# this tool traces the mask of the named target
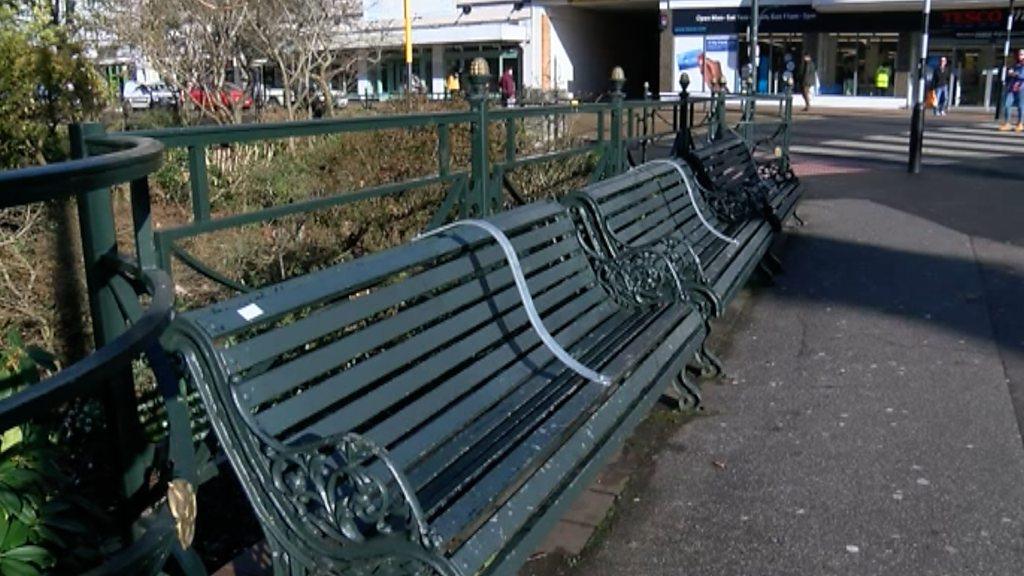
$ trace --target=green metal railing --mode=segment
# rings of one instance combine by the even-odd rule
[[[468,110],[447,112],[231,126],[204,126],[107,134],[99,124],[72,125],[69,130],[73,160],[59,164],[0,173],[0,209],[73,197],[77,203],[85,271],[96,352],[51,378],[0,402],[0,430],[32,419],[74,398],[102,396],[121,475],[120,493],[127,503],[146,485],[145,469],[152,464],[154,451],[141,430],[131,370],[131,361],[148,354],[170,422],[170,456],[176,475],[197,483],[187,409],[179,382],[158,351],[157,339],[172,315],[173,285],[170,275],[172,258],[217,282],[240,292],[252,289],[215,271],[183,248],[181,242],[215,232],[439,186],[445,191],[428,227],[437,227],[454,218],[487,215],[526,200],[507,176],[524,167],[582,157],[594,158],[590,181],[605,179],[646,160],[650,151],[661,142],[684,133],[688,146],[694,133],[710,141],[726,134],[728,105],[737,103],[742,110],[737,128],[753,148],[778,139],[777,159],[787,167],[792,95],[777,97],[757,95],[690,97],[684,89],[674,101],[624,100],[621,80],[614,82],[608,102],[506,109],[491,109],[484,77],[471,77]],[[218,213],[211,204],[207,156],[210,149],[255,142],[398,129],[433,130],[436,160],[434,173],[240,213]],[[155,229],[150,202],[150,177],[161,165],[165,148],[186,150],[191,213],[188,223]],[[111,186],[129,184],[134,254],[124,256],[118,246]],[[540,123],[563,147],[533,153],[519,145],[530,123]],[[195,563],[171,538],[151,536],[144,539],[155,555],[175,553],[187,572],[194,572]],[[452,134],[456,130],[468,130],[469,144],[464,164],[453,160]],[[756,101],[767,103],[760,109],[777,112],[755,119]],[[163,531],[174,523],[157,522]]]
[[[492,109],[484,78],[471,78],[468,111],[305,121],[251,125],[189,127],[104,135],[89,131],[88,145],[103,146],[106,139],[130,135],[155,139],[170,149],[187,150],[192,222],[155,231],[152,255],[159,266],[169,272],[174,258],[206,278],[240,292],[252,289],[208,266],[182,246],[182,241],[213,233],[369,200],[398,195],[437,186],[447,189],[430,222],[430,228],[441,225],[453,218],[490,214],[510,204],[526,202],[508,175],[524,167],[591,155],[596,161],[589,180],[596,181],[624,171],[632,164],[646,161],[651,146],[682,131],[706,130],[708,140],[725,134],[727,101],[725,97],[690,97],[684,90],[677,101],[625,101],[621,82],[614,84],[607,103]],[[214,215],[211,203],[207,158],[210,148],[285,139],[390,130],[398,129],[433,130],[436,141],[436,171],[418,177],[320,196],[243,213]],[[517,144],[528,120],[546,121],[556,139],[564,137],[568,145],[556,150],[525,154]],[[789,132],[784,97],[746,95],[727,98],[744,104],[755,99],[780,103],[779,116],[767,122],[776,135]],[[461,126],[468,127],[470,138],[468,165],[453,166],[452,133]],[[559,131],[568,125],[567,119],[592,127],[575,138]],[[740,126],[752,138],[757,127],[766,123],[744,113]],[[503,134],[503,152],[492,158],[492,135]],[[132,182],[133,199],[148,190],[148,183],[143,178]],[[701,120],[694,121],[697,108],[705,109]]]
[[[96,351],[67,368],[0,401],[0,431],[51,416],[72,400],[99,397],[104,408],[110,449],[114,454],[115,474],[120,476],[116,514],[127,546],[90,574],[146,573],[144,567],[160,569],[173,554],[184,573],[203,574],[201,561],[174,538],[175,522],[158,491],[154,494],[146,472],[154,463],[154,447],[145,441],[138,419],[132,379],[132,362],[141,357],[147,357],[164,401],[169,428],[166,445],[173,477],[195,485],[198,480],[188,415],[177,376],[162,354],[158,341],[173,315],[174,290],[168,275],[145,256],[152,245],[147,194],[134,197],[133,218],[137,246],[133,257],[121,253],[117,248],[110,186],[145,180],[162,163],[163,145],[152,139],[130,136],[109,136],[92,150],[105,153],[86,157],[84,144],[88,130],[71,129],[73,161],[0,173],[0,209],[75,198],[81,227],[82,248]]]

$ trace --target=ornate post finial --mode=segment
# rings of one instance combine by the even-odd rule
[[[616,66],[612,69],[610,78],[611,82],[613,95],[622,95],[622,90],[626,80],[626,76],[621,66]]]
[[[485,95],[487,90],[487,84],[490,79],[490,72],[487,60],[481,57],[477,57],[472,60],[469,67],[469,77],[471,88],[471,95],[476,96]]]

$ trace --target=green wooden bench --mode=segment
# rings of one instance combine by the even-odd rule
[[[799,180],[791,169],[782,170],[774,159],[762,162],[756,161],[746,141],[734,131],[729,131],[726,136],[712,143],[684,152],[681,156],[695,173],[698,183],[703,189],[703,195],[719,217],[731,223],[745,220],[752,217],[762,216],[777,228],[795,212],[795,205],[802,193]]]
[[[622,251],[618,260],[602,259],[581,247],[570,213],[558,203],[544,201],[503,213],[489,220],[515,250],[510,256],[486,230],[461,227],[177,316],[164,340],[200,393],[213,429],[264,528],[278,574],[514,574],[627,434],[646,415],[669,382],[676,382],[706,335],[696,293],[680,293],[684,284],[661,253],[646,250]],[[559,348],[584,366],[571,367],[556,356]],[[527,296],[517,286],[516,269],[521,269]],[[553,347],[544,344],[545,330],[557,341]],[[528,317],[532,305],[538,324]]]
[[[778,218],[791,213],[799,196],[799,188],[787,187],[781,192],[766,193],[763,206],[755,195],[747,195],[737,202],[727,196],[731,189],[724,178],[710,181],[722,185],[718,191],[709,190],[700,185],[692,169],[682,160],[662,160],[647,163],[620,175],[586,187],[568,196],[565,202],[573,208],[579,224],[582,244],[612,259],[624,250],[644,249],[661,251],[676,263],[679,269],[689,271],[692,281],[702,283],[712,292],[716,315],[728,304],[754,271],[770,253],[769,249],[780,224],[768,215]],[[721,361],[703,345],[693,358],[692,366],[704,376],[715,376],[722,371]],[[711,164],[707,171],[714,174],[719,165]],[[711,202],[717,192],[721,201]]]

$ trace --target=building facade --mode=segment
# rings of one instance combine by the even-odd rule
[[[816,86],[820,95],[865,98],[889,98],[907,103],[912,94],[912,72],[919,57],[922,23],[921,2],[844,0],[769,0],[760,2],[758,89],[763,92],[780,91],[782,72],[795,71],[803,54],[810,54],[817,66]],[[1008,2],[956,1],[935,0],[930,22],[929,65],[934,65],[942,55],[948,58],[953,70],[953,102],[958,105],[990,107],[994,104],[1007,24]],[[663,53],[671,53],[671,61],[662,61],[663,76],[674,76],[683,70],[700,77],[703,69],[697,66],[697,59],[708,58],[720,64],[730,90],[739,90],[739,71],[749,60],[750,3],[707,0],[674,0],[659,3],[659,10],[670,15],[671,37],[662,37]],[[1024,9],[1017,8],[1017,21],[1024,15]],[[661,90],[673,90],[664,81]]]
[[[413,84],[415,90],[437,97],[446,95],[446,77],[454,73],[464,81],[471,60],[478,57],[487,59],[494,82],[505,69],[512,69],[520,89],[567,93],[571,92],[575,82],[573,63],[546,10],[529,2],[485,0],[433,0],[429,2],[412,2]],[[407,90],[408,82],[404,57],[403,4],[401,0],[364,0],[363,27],[356,37],[341,39],[344,48],[357,48],[362,55],[358,61],[354,89],[360,96],[369,95],[383,97]]]

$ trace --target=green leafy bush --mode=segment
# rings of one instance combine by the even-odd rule
[[[34,422],[28,422],[4,432],[0,449],[0,574],[15,576],[33,576],[58,570],[65,573],[72,573],[98,559],[96,525],[107,523],[103,513],[86,500],[75,494],[75,486],[58,464],[60,453],[50,436],[47,426]],[[0,340],[0,398],[7,397],[39,381],[42,369],[55,370],[51,355],[35,347],[25,347],[16,331],[10,330]]]
[[[34,8],[17,10],[14,4],[0,3],[0,53],[5,58],[0,70],[0,168],[10,168],[33,164],[41,164],[65,157],[64,137],[58,130],[64,124],[80,120],[98,112],[102,108],[104,95],[99,77],[80,45],[71,38],[71,32],[64,27],[50,24],[44,3],[30,5]]]

